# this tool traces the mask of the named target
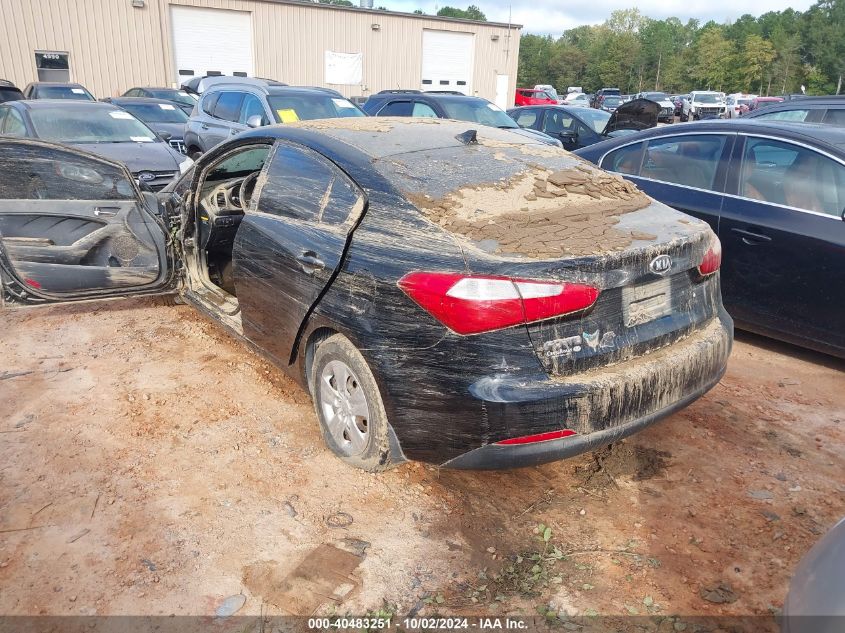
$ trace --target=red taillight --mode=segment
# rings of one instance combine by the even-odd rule
[[[577,434],[574,430],[568,429],[553,431],[507,439],[495,443],[499,445],[511,445],[535,443],[558,439],[572,436]]]
[[[449,273],[414,272],[406,275],[398,282],[399,287],[424,309],[454,332],[465,335],[495,330],[577,312],[591,306],[597,299],[599,292],[596,288],[580,284],[514,279],[502,277],[472,276]]]
[[[709,275],[719,270],[721,265],[722,251],[720,241],[714,236],[711,248],[707,252],[698,267],[699,274],[703,276]]]

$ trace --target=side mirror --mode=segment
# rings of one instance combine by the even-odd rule
[[[173,134],[166,132],[164,132],[159,134],[159,135],[162,139],[165,142],[169,142],[172,138]]]
[[[249,117],[246,122],[248,127],[253,128],[257,128],[262,126],[263,122],[263,117],[257,114]]]

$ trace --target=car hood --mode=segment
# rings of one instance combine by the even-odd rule
[[[642,130],[657,126],[658,117],[661,107],[660,103],[645,99],[634,99],[617,107],[608,121],[602,133],[603,135],[607,135],[615,131],[624,129],[637,130]]]
[[[152,122],[146,124],[151,128],[159,135],[166,133],[170,134],[173,140],[180,140],[184,138],[185,124],[183,123],[174,123]]]
[[[560,142],[549,135],[539,131],[527,128],[506,128],[510,131],[535,141],[539,141],[551,145],[560,146]]]
[[[131,172],[136,173],[143,170],[154,171],[179,171],[179,163],[186,158],[174,150],[165,142],[146,142],[140,143],[128,142],[126,143],[77,143],[72,145],[106,158],[119,161],[127,165]]]

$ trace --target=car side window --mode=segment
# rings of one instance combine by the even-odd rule
[[[806,147],[776,140],[749,137],[746,142],[740,176],[739,194],[745,197],[839,217],[845,209],[845,165]]]
[[[644,143],[641,142],[625,146],[608,153],[602,160],[600,166],[606,170],[635,176],[639,174],[642,158]]]
[[[413,107],[412,116],[417,117],[434,118],[438,118],[436,112],[427,104],[420,102],[414,102]]]
[[[540,111],[533,109],[522,110],[515,114],[514,118],[518,125],[523,128],[532,128],[536,124],[539,117]]]
[[[340,225],[356,218],[362,209],[364,200],[363,194],[353,182],[335,165],[313,150],[284,143],[278,143],[273,153],[266,176],[266,180],[260,192],[257,207],[257,211],[291,219],[328,225]]]
[[[832,125],[841,126],[845,127],[845,109],[828,109],[825,114],[823,121],[826,124]]]
[[[232,122],[238,121],[241,104],[245,93],[232,91],[233,92],[221,92],[216,104],[213,116],[219,119]]]
[[[212,93],[214,94],[207,95],[202,98],[202,103],[201,108],[204,113],[214,117],[214,110],[220,95],[220,93]]]
[[[574,117],[562,110],[553,110],[546,113],[542,131],[547,134],[556,137],[563,131],[574,131],[578,129],[574,126],[575,121]]]
[[[640,177],[701,189],[714,190],[715,178],[726,141],[726,135],[690,135],[660,138],[648,141],[640,173]]]
[[[785,121],[803,122],[807,120],[810,110],[806,109],[796,109],[794,110],[785,110],[763,114],[755,117],[759,119],[763,119]]]
[[[13,109],[8,108],[8,114],[2,124],[2,133],[7,135],[20,137],[25,136],[27,131],[22,115]]]
[[[256,96],[247,92],[243,97],[243,102],[241,106],[239,121],[242,124],[246,125],[250,117],[257,115],[261,117],[263,126],[268,123],[263,105],[260,99]]]
[[[5,120],[8,115],[10,108],[6,106],[0,106],[0,134],[4,134]]]
[[[377,114],[379,116],[400,116],[407,117],[412,116],[413,108],[411,101],[392,101],[379,110]]]

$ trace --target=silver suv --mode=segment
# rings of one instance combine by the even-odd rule
[[[344,117],[366,116],[359,108],[336,91],[324,88],[287,86],[262,80],[233,78],[212,85],[204,92],[186,125],[184,140],[189,156],[195,158],[223,141],[248,129],[276,123],[287,123],[303,120]]]

